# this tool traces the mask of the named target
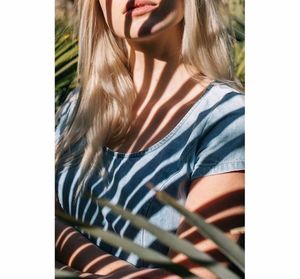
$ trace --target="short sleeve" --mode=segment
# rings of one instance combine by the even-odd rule
[[[197,142],[194,166],[192,170],[191,179],[194,179],[203,176],[223,173],[245,169],[244,150],[244,95],[236,92],[227,93],[226,101],[220,102],[209,115],[205,126]]]
[[[55,140],[57,143],[60,139],[65,129],[69,123],[76,105],[76,101],[78,97],[79,92],[79,88],[77,88],[72,91],[71,91],[66,99],[62,105],[58,110],[56,113],[55,118]]]

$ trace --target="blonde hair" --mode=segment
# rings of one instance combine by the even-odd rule
[[[82,189],[86,180],[97,166],[102,166],[102,148],[107,143],[113,144],[118,142],[127,134],[131,117],[131,111],[136,95],[135,90],[130,72],[124,40],[115,36],[109,28],[106,23],[98,0],[79,0],[79,15],[80,19],[79,30],[79,51],[78,74],[80,81],[80,92],[71,121],[56,148],[56,164],[66,149],[83,138],[85,139],[85,147],[80,165],[81,175],[79,180],[77,193]],[[205,77],[213,80],[219,80],[236,84],[230,54],[230,40],[220,10],[220,0],[190,0],[185,2],[185,7],[184,27],[182,45],[182,61],[187,66],[197,70],[199,82]]]

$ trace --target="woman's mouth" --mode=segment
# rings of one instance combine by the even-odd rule
[[[158,7],[158,4],[154,3],[153,1],[145,0],[132,0],[128,2],[124,10],[123,9],[123,14],[134,16],[140,16],[146,14],[150,12]]]

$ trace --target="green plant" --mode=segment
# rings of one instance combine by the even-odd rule
[[[245,31],[245,20],[244,16],[245,12],[244,10],[245,4],[245,0],[227,0],[226,3],[229,11],[230,17],[230,23],[233,33],[235,40],[233,47],[233,51],[235,71],[236,75],[244,86],[245,82],[245,35],[244,37]]]
[[[132,214],[131,212],[111,203],[104,199],[94,199],[101,206],[105,206],[110,208],[112,212],[131,222],[135,226],[140,229],[144,229],[156,236],[159,241],[173,250],[184,254],[192,261],[200,265],[205,267],[222,279],[238,279],[240,276],[224,266],[217,262],[210,256],[196,249],[193,244],[185,240],[181,239],[176,235],[163,230],[147,221],[144,217]],[[168,257],[157,252],[151,249],[142,247],[125,238],[122,238],[118,235],[112,232],[106,231],[99,227],[93,227],[61,212],[57,212],[57,217],[62,219],[67,222],[78,227],[93,236],[99,237],[109,244],[116,247],[120,247],[126,251],[137,255],[143,260],[155,264],[160,267],[179,275],[183,278],[198,278],[183,267],[173,263]],[[202,217],[186,209],[166,193],[162,191],[156,193],[156,198],[165,204],[173,207],[183,215],[189,223],[197,227],[200,233],[214,242],[228,259],[238,267],[243,274],[244,272],[244,251],[234,242],[228,238],[216,227],[210,224],[206,223]]]
[[[55,278],[58,279],[76,279],[80,277],[76,274],[72,272],[61,270],[56,269],[55,272]]]
[[[78,46],[78,40],[72,36],[72,28],[67,26],[65,22],[58,21],[56,22],[55,35],[55,104],[57,109],[61,105],[67,96],[69,92],[77,86],[76,73],[77,68]]]

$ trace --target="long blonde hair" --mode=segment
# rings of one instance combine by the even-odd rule
[[[78,76],[80,80],[80,92],[72,118],[56,148],[56,164],[64,151],[73,144],[84,138],[85,146],[80,166],[81,172],[81,177],[78,189],[82,188],[86,180],[98,165],[102,166],[102,148],[107,143],[117,143],[125,136],[128,130],[131,116],[131,111],[136,95],[129,67],[124,40],[115,36],[109,28],[106,23],[98,0],[79,0],[79,49]],[[184,27],[182,45],[182,59],[184,64],[197,70],[199,82],[205,76],[212,80],[217,80],[234,83],[235,79],[230,54],[230,41],[220,9],[221,0],[187,0],[185,6]]]

